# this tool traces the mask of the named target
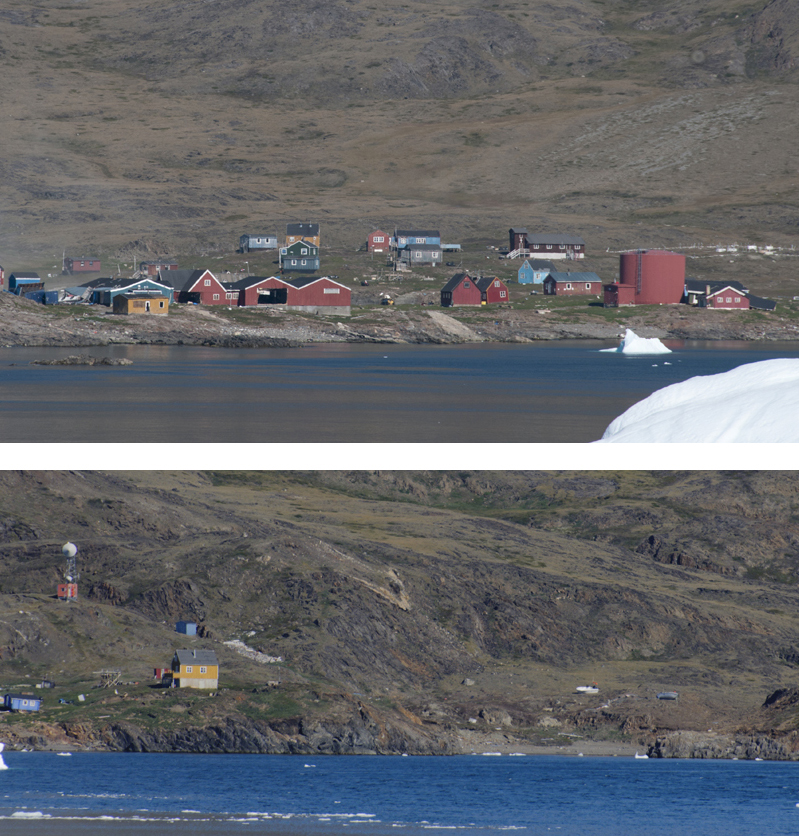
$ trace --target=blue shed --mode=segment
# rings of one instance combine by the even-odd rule
[[[197,635],[197,624],[194,622],[182,621],[176,622],[176,632],[188,635]]]
[[[44,289],[44,283],[37,273],[25,272],[17,272],[10,274],[9,279],[8,288],[10,292],[20,295],[26,292],[31,292]]]
[[[518,273],[518,280],[519,284],[543,284],[545,278],[555,269],[554,265],[551,261],[538,259],[527,259],[520,267]]]
[[[4,705],[7,710],[35,712],[39,710],[41,703],[41,698],[31,695],[9,694],[4,695]]]

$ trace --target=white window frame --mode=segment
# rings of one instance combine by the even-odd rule
[[[204,286],[208,287],[209,286],[211,285],[211,280],[209,279],[205,279],[204,282]]]
[[[191,666],[186,666],[185,671],[188,675],[189,674],[193,672],[193,667]]]
[[[501,290],[499,294],[501,299],[506,297],[506,292],[503,290]]]
[[[214,294],[213,294],[212,298],[214,301],[219,300],[220,297],[218,293]]]

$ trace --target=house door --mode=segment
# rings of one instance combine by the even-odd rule
[[[150,311],[150,302],[148,299],[145,303],[145,311],[148,312]]]

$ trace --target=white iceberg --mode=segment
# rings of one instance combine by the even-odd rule
[[[625,334],[617,348],[603,349],[600,351],[610,353],[618,353],[644,355],[672,353],[658,338],[641,338],[630,329],[626,329]]]
[[[774,359],[744,365],[720,374],[694,377],[659,390],[631,407],[609,425],[599,443],[623,442],[634,443],[794,443],[799,441],[799,359]]]

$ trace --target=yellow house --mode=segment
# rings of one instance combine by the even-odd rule
[[[159,314],[164,315],[168,313],[169,301],[165,296],[142,293],[140,294],[132,293],[128,294],[118,294],[113,301],[113,314]]]
[[[172,671],[173,683],[175,687],[188,687],[202,689],[218,689],[219,664],[215,652],[207,650],[197,650],[181,649],[176,651],[172,663]]]

